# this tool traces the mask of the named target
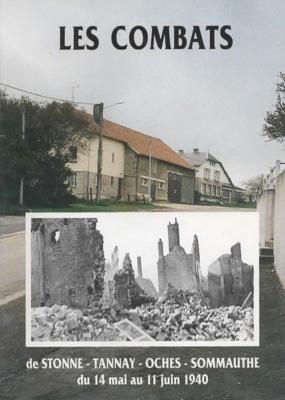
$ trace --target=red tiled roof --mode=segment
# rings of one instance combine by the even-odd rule
[[[175,165],[185,168],[194,170],[194,167],[181,157],[172,149],[165,143],[159,139],[136,131],[107,120],[104,120],[103,125],[103,136],[126,143],[130,148],[140,155],[149,156],[150,146],[151,142],[151,151],[152,157],[169,163]]]

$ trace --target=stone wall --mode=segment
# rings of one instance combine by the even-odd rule
[[[251,291],[253,293],[253,267],[243,262],[241,258],[241,254],[240,243],[236,243],[231,249],[231,254],[225,254],[220,257],[208,267],[208,294],[213,307],[236,305],[241,305]]]
[[[285,285],[285,230],[285,170],[279,176],[276,183],[275,202],[274,230],[274,254],[275,266],[278,274],[283,285]]]
[[[144,183],[143,179],[148,179],[149,173],[149,158],[145,156],[139,156],[133,151],[130,148],[126,147],[125,152],[124,188],[123,193],[124,200],[135,201],[136,198],[148,198],[149,190],[149,184]],[[169,171],[176,172],[183,174],[182,183],[182,197],[181,201],[184,203],[194,203],[195,172],[178,166],[176,166],[160,160],[152,159],[152,172],[151,170],[152,182],[156,185],[155,194],[155,200],[162,201],[168,201],[168,175]]]
[[[136,153],[128,147],[126,145],[125,150],[125,159],[124,168],[123,191],[123,200],[128,201],[134,201],[136,200],[137,192],[137,181],[138,161],[138,157]]]
[[[31,246],[32,252],[32,306],[59,304],[64,304],[74,307],[84,307],[99,301],[103,294],[104,286],[104,282],[105,264],[103,246],[103,238],[96,226],[96,219],[86,219],[72,218],[68,219],[52,218],[45,218],[38,221],[38,224],[33,224]],[[36,279],[35,270],[41,276],[41,280]],[[42,286],[39,284],[42,280]]]
[[[274,219],[275,209],[275,190],[268,190],[263,192],[257,203],[257,209],[259,213],[259,241],[261,247],[267,247],[268,242],[273,241],[274,237],[274,223],[275,217]]]
[[[192,254],[187,254],[182,246],[180,246],[179,229],[176,219],[174,224],[169,223],[168,229],[169,239],[169,253],[164,256],[163,251],[163,243],[160,238],[158,243],[159,257],[157,264],[158,272],[159,294],[162,295],[167,287],[169,283],[174,287],[178,289],[188,290],[188,291],[202,295],[201,275],[200,270],[199,248],[198,240],[195,235],[192,248]]]

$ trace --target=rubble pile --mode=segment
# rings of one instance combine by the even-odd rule
[[[202,300],[195,294],[186,293],[172,288],[170,291],[168,287],[168,293],[162,297],[155,303],[141,305],[136,310],[141,321],[141,326],[150,336],[159,341],[238,341],[253,340],[254,333],[253,330],[254,320],[252,307],[244,309],[239,306],[231,306],[227,307],[211,308],[207,305],[203,304]]]
[[[158,299],[129,308],[116,303],[110,308],[99,306],[84,310],[68,308],[64,305],[55,305],[47,307],[32,308],[32,326],[31,332],[33,341],[127,341],[126,337],[115,328],[114,323],[119,321],[128,319],[152,338],[158,341],[242,341],[254,340],[254,322],[253,307],[248,307],[244,309],[240,306],[224,306],[217,308],[212,308],[208,305],[196,294],[181,290],[168,285],[163,295]]]
[[[83,311],[79,309],[71,309],[64,305],[61,306],[56,304],[51,307],[46,307],[32,308],[31,327],[31,337],[32,341],[117,341],[126,340],[112,325],[106,316],[99,310],[94,313],[94,309],[92,313],[87,310]]]

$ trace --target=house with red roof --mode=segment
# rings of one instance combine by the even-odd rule
[[[178,154],[161,139],[142,133],[104,119],[102,130],[102,144],[103,148],[102,157],[102,181],[101,198],[120,199],[127,201],[148,200],[167,201],[190,204],[194,202],[195,176],[195,168]],[[69,179],[69,185],[76,196],[82,198],[94,198],[96,193],[97,166],[99,137],[95,134],[83,146],[73,149],[73,160],[69,165],[73,172]]]

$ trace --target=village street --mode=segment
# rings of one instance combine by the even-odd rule
[[[25,239],[24,232],[7,233],[0,236],[0,305],[4,304],[12,300],[24,295],[25,281]],[[9,231],[13,229],[12,224],[9,228]]]
[[[209,374],[209,384],[205,386],[195,385],[191,386],[179,386],[179,394],[175,386],[161,388],[144,385],[143,387],[117,386],[89,386],[83,387],[76,385],[75,381],[82,371],[76,370],[25,370],[26,361],[32,356],[36,361],[44,357],[82,357],[87,360],[96,357],[136,357],[137,364],[134,370],[128,370],[129,375],[145,376],[149,372],[142,366],[138,366],[148,357],[161,356],[161,349],[154,349],[150,350],[141,348],[131,349],[105,349],[77,348],[62,349],[40,348],[29,349],[25,347],[25,306],[23,297],[0,307],[0,398],[7,400],[55,400],[74,399],[78,400],[97,399],[114,399],[120,396],[129,399],[188,399],[192,398],[220,400],[283,400],[285,395],[285,362],[284,358],[285,336],[285,292],[275,272],[271,266],[261,267],[260,285],[261,335],[261,346],[257,348],[193,348],[188,351],[170,348],[164,350],[164,357],[238,357],[260,357],[260,370],[232,369],[201,370],[200,372]],[[85,371],[88,376],[92,376],[98,373],[104,373],[106,377],[123,375],[123,370],[102,370]],[[153,373],[175,374],[181,376],[190,371],[185,366],[178,370],[152,370]]]

